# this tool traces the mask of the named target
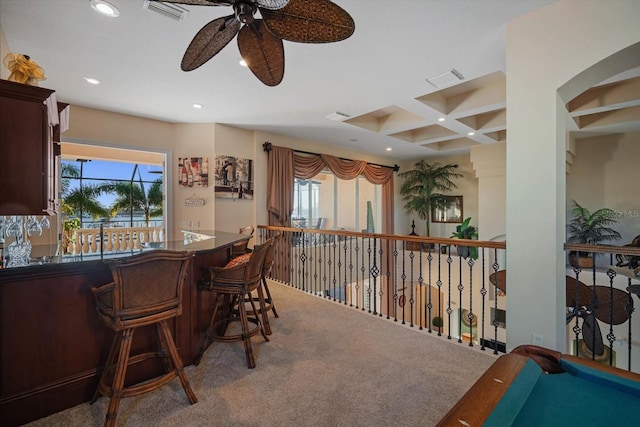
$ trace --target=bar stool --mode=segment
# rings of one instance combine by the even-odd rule
[[[160,388],[178,376],[189,401],[192,405],[198,401],[190,386],[166,320],[179,316],[182,309],[182,288],[189,264],[193,256],[192,253],[157,250],[125,258],[110,260],[106,260],[112,270],[113,282],[92,289],[95,297],[98,315],[104,324],[116,332],[111,348],[96,391],[91,402],[94,403],[101,395],[110,396],[110,401],[105,420],[105,427],[115,425],[120,399],[145,393]],[[160,356],[164,360],[165,374],[147,381],[124,387],[127,365]],[[134,332],[138,327],[156,325],[159,350],[135,355],[130,354]],[[113,373],[113,380],[108,380]]]
[[[273,243],[272,238],[261,245],[256,245],[249,256],[249,260],[229,267],[209,267],[210,280],[199,285],[199,290],[215,292],[215,298],[210,310],[210,317],[209,324],[198,355],[193,363],[197,366],[212,341],[227,342],[243,341],[247,362],[248,369],[255,368],[256,364],[251,343],[251,338],[260,332],[265,340],[269,341],[264,329],[263,323],[259,319],[252,295],[253,290],[257,292],[261,312],[265,312],[261,284],[262,271],[265,257],[267,252]],[[236,321],[240,323],[242,333],[226,335],[227,329],[230,323]],[[246,300],[250,301],[254,317],[249,317],[244,303],[238,303]],[[222,316],[218,319],[218,312],[222,308]],[[251,329],[249,323],[254,325]]]
[[[279,317],[272,297],[268,285],[266,278],[270,275],[274,262],[274,255],[276,246],[278,241],[283,234],[280,230],[272,237],[273,243],[267,252],[264,263],[261,278],[261,285],[263,289],[262,295],[264,296],[264,314],[259,307],[257,313],[262,315],[266,335],[271,335],[272,333],[269,320],[267,315],[268,311],[272,311],[275,318]],[[259,302],[259,296],[252,299]]]
[[[255,230],[253,226],[249,224],[249,226],[239,228],[239,234],[247,235],[251,236],[249,239],[233,244],[231,250],[231,258],[234,258],[250,252],[252,251],[248,248],[248,244],[251,239],[253,235]]]

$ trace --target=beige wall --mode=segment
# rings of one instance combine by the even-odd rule
[[[325,144],[304,140],[300,140],[286,136],[257,131],[255,133],[255,142],[256,156],[255,160],[256,176],[256,220],[258,224],[267,224],[266,199],[266,177],[267,155],[262,148],[263,142],[269,142],[276,146],[286,147],[310,152],[330,154],[336,156],[350,159],[363,160],[369,162],[392,166],[397,162],[385,156],[376,156],[369,154],[329,146]],[[402,230],[406,227],[406,218],[402,218],[403,212],[398,206],[398,195],[395,199],[396,208],[395,211],[395,223],[396,233],[402,234]],[[395,188],[398,188],[398,178],[396,173],[394,179]]]
[[[640,157],[640,131],[631,133],[596,137],[577,140],[575,144],[576,155],[570,172],[567,176],[567,203],[568,219],[572,218],[570,212],[573,199],[591,211],[606,207],[620,213],[619,221],[613,228],[622,234],[622,238],[617,244],[628,244],[635,236],[640,235],[640,190],[637,185],[640,181],[640,168],[638,164]]]
[[[5,55],[10,52],[9,47],[1,27],[0,28],[0,62],[4,60]],[[7,79],[10,73],[8,69],[2,65],[0,67],[0,79]]]
[[[479,240],[489,240],[496,238],[501,241],[506,232],[506,142],[493,144],[476,146],[470,150],[470,156],[478,183],[478,198]]]
[[[178,157],[191,156],[214,158],[215,149],[215,128],[213,124],[176,124],[72,105],[70,115],[70,129],[62,135],[62,140],[80,144],[90,144],[123,148],[130,148],[145,151],[158,151],[167,154],[166,177],[166,185],[168,232],[174,238],[181,238],[180,229],[184,227],[185,222],[198,223],[200,229],[213,229],[215,225],[215,205],[213,196],[214,188],[210,186],[206,188],[196,187],[187,189],[177,187],[177,171]],[[205,200],[205,205],[201,207],[185,207],[185,199],[194,195]]]
[[[279,135],[252,131],[222,124],[176,124],[72,105],[70,129],[63,135],[63,140],[71,143],[157,151],[167,154],[166,180],[167,184],[167,215],[171,235],[175,238],[181,237],[179,232],[185,223],[198,223],[200,229],[213,229],[235,232],[240,226],[267,224],[266,205],[266,183],[267,155],[262,148],[262,143],[269,140],[272,144],[298,149],[385,164],[394,164],[389,159],[334,148],[318,143],[297,140]],[[177,170],[178,158],[188,156],[208,157],[212,165],[217,154],[254,159],[254,200],[237,200],[215,199],[213,180],[207,188],[194,187],[189,189],[179,188],[177,184]],[[185,199],[194,195],[205,200],[205,207],[185,207]]]
[[[192,223],[186,228],[198,228],[204,230],[212,230],[215,226],[216,205],[214,198],[214,186],[210,179],[209,187],[200,187],[182,188],[178,186],[177,167],[179,157],[209,157],[209,165],[213,164],[213,159],[215,155],[215,124],[175,124],[175,138],[172,142],[173,146],[170,166],[166,168],[177,173],[168,176],[169,187],[168,199],[172,201],[173,209],[173,238],[181,238],[180,230],[184,228],[186,222]],[[185,200],[192,197],[200,198],[205,200],[205,205],[200,207],[191,207],[185,206]]]
[[[458,185],[456,189],[452,190],[451,195],[463,195],[463,213],[464,217],[472,217],[471,224],[479,228],[480,221],[478,207],[478,181],[475,175],[469,154],[450,156],[424,159],[430,163],[438,162],[442,165],[449,164],[459,164],[457,172],[463,174],[463,177],[453,181]],[[411,221],[415,221],[415,232],[421,236],[426,236],[426,222],[418,217],[415,213],[408,214],[404,208],[405,202],[400,195],[399,188],[403,180],[397,177],[396,188],[396,234],[409,234],[411,231]],[[431,223],[430,230],[431,237],[439,237],[446,238],[450,237],[458,224],[452,223]],[[415,168],[415,161],[401,163],[400,173]]]
[[[219,124],[216,124],[215,141],[216,148],[215,156],[226,155],[239,158],[245,158],[254,160],[254,186],[257,180],[256,177],[257,166],[255,161],[257,156],[263,155],[259,151],[256,156],[256,145],[254,142],[254,132],[247,130]],[[215,204],[215,229],[223,231],[237,232],[239,228],[249,225],[256,226],[256,200],[216,199]]]
[[[543,345],[565,352],[566,333],[565,322],[565,257],[564,250],[566,215],[565,163],[566,159],[566,116],[565,103],[591,86],[640,62],[639,50],[616,53],[636,44],[640,45],[640,28],[637,19],[640,14],[640,2],[632,0],[593,1],[560,0],[555,3],[508,22],[506,35],[507,71],[507,125],[508,133],[507,156],[507,220],[509,280],[507,320],[509,327],[508,348],[532,342],[532,333],[543,335]]]

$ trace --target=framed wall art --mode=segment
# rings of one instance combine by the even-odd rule
[[[178,183],[180,188],[203,187],[208,187],[209,166],[207,157],[180,157],[178,160]]]
[[[216,156],[214,169],[215,173],[215,197],[220,198],[246,200],[252,200],[254,187],[253,178],[253,161],[250,159],[239,158],[225,155]]]
[[[432,207],[431,214],[431,222],[438,223],[463,223],[463,196],[445,196],[443,203]]]

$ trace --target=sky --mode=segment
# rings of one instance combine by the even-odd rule
[[[82,165],[83,186],[86,183],[94,184],[106,182],[89,179],[94,178],[109,180],[120,179],[130,181],[134,172],[135,164],[131,163],[97,160],[91,160],[84,162],[81,166],[81,162],[74,160],[63,159],[62,163],[69,163],[74,165],[80,170]],[[161,167],[154,165],[139,164],[133,181],[138,181],[138,170],[142,180],[151,182],[163,176],[160,174],[149,173],[151,171],[160,171]],[[116,197],[113,195],[101,195],[98,200],[107,208]],[[71,189],[77,188],[80,182],[74,179],[71,183]]]

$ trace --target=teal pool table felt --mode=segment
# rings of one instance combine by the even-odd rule
[[[502,427],[506,426],[523,427],[550,427],[576,425],[583,427],[594,426],[640,426],[640,383],[628,379],[606,374],[587,367],[562,360],[561,365],[565,372],[557,374],[545,374],[534,361],[529,360],[509,388],[483,425],[487,427]]]

